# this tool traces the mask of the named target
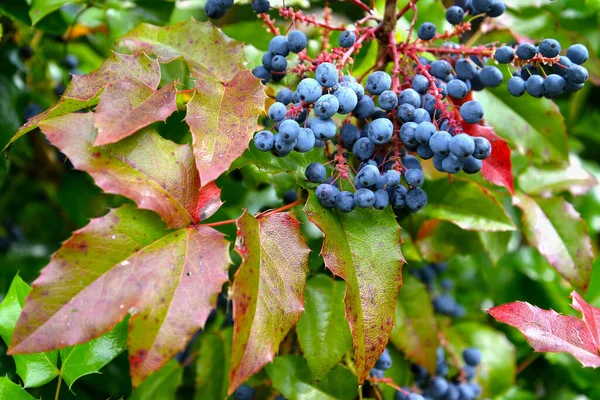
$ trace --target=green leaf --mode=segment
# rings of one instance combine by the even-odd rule
[[[484,249],[488,255],[493,264],[497,264],[503,256],[507,253],[509,244],[512,237],[512,233],[508,232],[489,232],[479,231],[478,235]]]
[[[380,211],[357,209],[351,213],[343,214],[323,207],[312,192],[304,209],[308,217],[324,234],[325,238],[321,252],[327,268],[346,281],[347,287],[345,299],[346,316],[351,328],[353,338],[355,359],[359,383],[363,382],[385,347],[393,325],[393,318],[397,295],[401,284],[401,269],[404,261],[400,247],[400,228],[391,209]]]
[[[312,378],[307,363],[302,357],[291,355],[276,357],[271,364],[266,365],[266,371],[271,379],[273,386],[283,394],[288,400],[304,400],[308,399],[315,400],[332,400],[337,399],[312,385],[311,386]]]
[[[227,397],[227,390],[229,382],[229,366],[231,355],[231,350],[233,330],[229,327],[218,332],[212,333],[206,332],[202,333],[199,339],[198,356],[195,364],[196,368],[195,395],[195,400],[221,400]]]
[[[110,330],[129,313],[133,315],[130,319],[128,341],[130,369],[133,385],[137,386],[149,375],[170,360],[204,324],[227,277],[227,269],[229,262],[229,245],[222,234],[207,226],[198,225],[169,231],[155,214],[126,205],[94,220],[63,243],[34,284],[14,332],[9,350],[13,354],[46,351],[86,342]]]
[[[344,297],[346,286],[343,281],[337,281],[323,274],[320,274],[308,280],[305,295],[305,309],[298,323],[297,329],[298,339],[313,376],[319,381],[332,367],[340,361],[345,353],[352,349],[352,338],[348,324],[345,318]]]
[[[519,192],[513,197],[513,203],[523,211],[523,232],[529,243],[537,249],[557,271],[575,287],[585,292],[589,284],[594,256],[591,240],[585,223],[573,206],[561,197],[543,198],[535,198]]]
[[[443,328],[445,333],[455,354],[460,356],[465,348],[473,346],[479,348],[482,354],[482,361],[477,370],[478,380],[483,389],[482,398],[493,397],[501,394],[514,385],[516,376],[516,358],[514,345],[508,340],[504,334],[478,322],[463,322]]]
[[[558,108],[551,100],[528,97],[516,98],[509,93],[504,84],[496,90],[486,90],[475,93],[475,98],[481,103],[485,110],[491,110],[485,114],[485,121],[494,128],[495,133],[512,143],[519,152],[532,158],[534,162],[550,162],[563,163],[568,160],[569,148],[564,120]]]
[[[463,254],[481,250],[481,246],[477,238],[477,232],[463,230],[456,225],[435,219],[424,220],[420,226],[415,238],[414,243],[418,250],[424,260],[435,262],[445,261],[449,258],[457,254]]]
[[[80,3],[85,2],[82,0],[32,0],[31,7],[29,11],[29,15],[31,19],[33,25],[34,25],[47,15],[65,5],[71,3]]]
[[[127,321],[125,320],[118,324],[114,329],[98,338],[89,341],[85,343],[66,348],[60,350],[61,364],[61,375],[70,389],[75,381],[81,377],[89,374],[96,373],[126,349],[127,331]]]
[[[246,212],[238,220],[238,240],[236,249],[242,258],[242,264],[236,273],[233,288],[234,333],[228,394],[232,392],[274,358],[280,344],[291,328],[297,323],[304,308],[304,297],[309,249],[300,231],[300,223],[288,213],[268,214],[257,219]]]
[[[35,398],[26,391],[20,386],[14,383],[6,377],[0,377],[0,398],[14,400],[34,400]]]
[[[36,387],[41,386],[49,382],[59,375],[59,371],[57,367],[58,359],[58,351],[34,354],[20,355],[13,356],[16,366],[16,372],[22,380],[25,387]],[[7,345],[10,343],[13,332],[27,296],[31,290],[28,284],[26,283],[18,276],[15,276],[7,293],[0,306],[0,336]]]
[[[473,181],[465,180],[455,177],[451,183],[447,178],[426,181],[424,188],[428,195],[428,204],[419,212],[422,216],[444,220],[453,223],[466,230],[489,231],[511,231],[516,229],[512,221],[500,203],[484,188]]]
[[[316,385],[316,387],[337,399],[346,399],[350,400],[355,399],[358,388],[358,384],[357,377],[348,369],[338,364],[333,367]]]
[[[409,360],[424,367],[434,376],[436,368],[436,351],[439,344],[437,333],[438,329],[430,297],[425,285],[412,276],[407,274],[403,280],[403,286],[399,293],[394,318],[394,327],[390,336],[391,343],[404,353]]]
[[[519,175],[518,180],[519,188],[524,192],[531,195],[538,195],[548,193],[558,193],[564,191],[568,191],[575,196],[584,194],[598,183],[595,177],[582,166],[581,161],[577,156],[571,155],[569,159],[569,164],[565,169],[565,166],[549,165],[536,166],[532,165]]]
[[[177,388],[181,385],[183,376],[183,368],[177,361],[171,360],[159,370],[145,379],[137,389],[131,395],[130,400],[160,399],[163,400],[175,400]]]

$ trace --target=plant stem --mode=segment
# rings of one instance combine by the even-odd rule
[[[57,387],[55,396],[55,400],[58,400],[59,398],[60,391],[62,382],[62,375],[59,374],[58,379]]]
[[[383,61],[387,56],[386,54],[388,50],[389,40],[389,35],[394,33],[396,25],[397,19],[397,0],[386,0],[383,19],[380,25],[380,29],[377,33],[377,39],[379,43],[378,54],[378,60]]]

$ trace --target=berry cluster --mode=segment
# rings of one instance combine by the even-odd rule
[[[450,278],[444,278],[437,282],[438,276],[447,270],[447,262],[429,264],[421,268],[412,270],[413,275],[426,285],[427,289],[432,293],[439,293],[433,298],[432,302],[434,309],[437,313],[456,318],[461,318],[465,316],[465,308],[455,300],[451,293],[455,283]]]
[[[286,36],[279,35],[272,38],[269,43],[268,50],[262,57],[262,65],[253,69],[253,75],[260,79],[264,85],[271,80],[276,81],[280,81],[285,77],[288,66],[288,62],[286,58],[290,53],[298,53],[302,51],[306,48],[308,40],[305,34],[301,31],[297,30],[293,30]]]

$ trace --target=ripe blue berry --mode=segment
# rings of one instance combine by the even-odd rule
[[[412,88],[420,94],[425,94],[429,88],[430,86],[429,80],[424,75],[418,74],[413,77],[412,82]]]
[[[439,131],[432,136],[429,141],[429,145],[431,149],[435,154],[439,154],[444,156],[450,153],[449,144],[452,138],[452,137],[448,132],[444,131]]]
[[[475,148],[474,146],[473,156],[479,160],[483,160],[489,157],[491,153],[492,149],[491,142],[490,144],[489,140],[483,137],[473,137]]]
[[[303,102],[311,103],[318,100],[322,93],[322,88],[318,81],[312,78],[304,78],[299,82],[297,89],[300,99]]]
[[[458,173],[463,167],[464,163],[462,158],[457,158],[454,154],[450,153],[442,159],[441,165],[444,172],[452,174]]]
[[[369,164],[360,170],[356,177],[355,181],[364,187],[371,187],[375,185],[380,175],[377,166]]]
[[[406,195],[408,191],[406,187],[401,185],[396,185],[398,186],[393,187],[390,192],[390,201],[393,208],[402,208],[406,206]]]
[[[324,87],[330,88],[334,86],[338,83],[338,72],[336,68],[333,64],[325,62],[319,65],[316,70],[316,78],[319,83]]]
[[[567,84],[566,80],[562,77],[556,74],[548,75],[544,81],[544,97],[551,98],[556,97],[560,95],[565,92]]]
[[[416,108],[414,114],[413,122],[417,123],[418,124],[424,122],[430,122],[431,120],[431,116],[429,112],[426,109],[422,108]]]
[[[305,173],[306,179],[311,182],[316,183],[322,183],[325,179],[326,175],[326,171],[325,167],[321,164],[317,162],[313,162],[306,167]]]
[[[502,82],[503,78],[501,71],[497,67],[491,66],[486,66],[480,71],[479,75],[480,79],[485,86],[491,87],[495,87],[499,86]]]
[[[389,351],[386,347],[379,357],[375,364],[374,368],[385,370],[389,369],[392,365],[392,359]]]
[[[277,93],[276,97],[276,101],[282,103],[287,106],[292,100],[292,96],[293,94],[291,90],[287,88],[283,88]]]
[[[472,0],[472,5],[478,15],[480,13],[485,13],[489,11],[491,8],[493,4],[493,0]]]
[[[298,30],[293,30],[288,34],[287,39],[287,45],[290,51],[294,53],[298,53],[305,49],[307,45],[307,37],[302,31]]]
[[[578,84],[582,84],[586,82],[588,78],[588,73],[587,69],[579,65],[575,64],[568,68],[566,77],[568,81]]]
[[[481,121],[484,115],[483,108],[479,102],[475,100],[471,100],[463,104],[460,108],[460,114],[463,119],[468,123],[475,124]]]
[[[451,73],[452,69],[451,65],[446,61],[444,60],[436,60],[438,61],[434,61],[431,65],[430,73],[434,76],[441,79],[444,79]]]
[[[334,137],[336,133],[337,129],[336,123],[330,118],[316,118],[311,125],[311,130],[313,131],[315,138],[322,140],[328,140]]]
[[[269,151],[273,149],[275,140],[274,135],[269,131],[264,130],[257,133],[254,138],[254,143],[257,149],[264,152]]]
[[[216,0],[208,0],[205,4],[204,10],[207,17],[214,19],[218,19],[224,16],[227,10],[222,3]]]
[[[334,186],[324,183],[318,186],[316,190],[316,196],[322,201],[333,200],[337,200],[338,196],[337,197],[334,188]]]
[[[363,119],[368,118],[372,115],[375,110],[375,106],[373,100],[368,96],[364,96],[358,101],[356,106],[352,112],[355,117],[359,119]]]
[[[274,149],[275,154],[281,157],[287,156],[294,148],[295,144],[295,140],[292,141],[284,140],[282,134],[276,134],[275,137],[275,141],[273,151]]]
[[[445,395],[448,392],[449,386],[448,382],[443,378],[441,377],[434,377],[431,382],[429,386],[431,393],[434,397],[438,398]]]
[[[378,101],[379,106],[384,110],[392,110],[398,103],[398,97],[394,92],[390,90],[386,90],[380,94]]]
[[[383,144],[389,142],[392,136],[393,132],[393,123],[389,119],[385,118],[378,118],[369,124],[368,131],[368,136],[371,141],[376,144]]]
[[[365,188],[361,188],[356,191],[354,195],[354,200],[357,207],[364,208],[368,208],[373,206],[375,199],[374,193],[370,190]]]
[[[354,194],[350,192],[346,191],[341,191],[337,200],[336,204],[339,210],[345,213],[351,212],[355,207],[354,196]]]
[[[338,113],[343,114],[347,114],[353,111],[357,105],[358,101],[357,97],[354,91],[348,87],[341,87],[335,91],[334,96],[338,99],[339,105]]]
[[[434,154],[430,147],[428,143],[422,143],[417,146],[417,150],[416,151],[420,158],[426,160],[431,159],[434,155]]]
[[[466,363],[471,366],[476,366],[480,364],[482,356],[480,351],[476,348],[471,347],[466,349],[463,352],[463,358]]]
[[[259,14],[266,13],[268,12],[270,8],[270,4],[268,0],[252,0],[252,7],[255,12]]]
[[[452,98],[457,99],[461,99],[465,97],[468,93],[468,88],[466,84],[462,80],[458,79],[452,79],[447,85],[447,89],[448,93]]]
[[[463,22],[464,16],[464,10],[458,6],[450,6],[446,11],[446,19],[449,23],[453,25],[457,25]]]
[[[567,72],[568,68],[569,67],[573,64],[570,59],[564,56],[560,56],[559,61],[558,63],[553,64],[552,69],[553,73],[559,75],[563,77],[566,77]]]
[[[521,60],[528,60],[532,58],[536,55],[537,51],[535,46],[533,44],[529,43],[522,43],[517,47],[516,52],[516,56]]]
[[[421,105],[421,98],[419,94],[416,90],[412,89],[409,88],[402,91],[399,95],[399,104],[409,104],[416,108],[420,107]]]
[[[261,65],[256,67],[252,70],[252,73],[255,77],[260,79],[263,84],[266,84],[271,78],[271,73],[265,66]]]
[[[391,83],[392,83],[390,75],[383,71],[377,71],[369,75],[367,81],[366,88],[371,94],[378,95],[382,93],[382,92],[391,88]]]
[[[472,156],[469,156],[463,160],[463,171],[468,174],[474,174],[480,171],[482,167],[482,161]]]
[[[509,79],[508,84],[508,90],[510,94],[516,97],[520,97],[521,96],[525,93],[526,89],[526,82],[519,76],[514,76]]]
[[[533,75],[527,80],[526,85],[527,92],[533,97],[541,98],[544,94],[544,78],[539,75]]]
[[[585,63],[589,57],[588,49],[584,45],[580,44],[574,44],[568,48],[566,54],[568,58],[572,63],[576,64],[581,65]]]
[[[340,136],[343,143],[346,148],[350,148],[361,136],[361,132],[359,128],[352,124],[348,123],[343,125],[340,131]]]
[[[287,119],[279,123],[278,130],[282,137],[282,139],[288,142],[294,141],[298,137],[300,128],[298,123],[293,120]]]
[[[268,47],[269,52],[273,55],[280,55],[286,57],[289,53],[289,48],[287,44],[287,38],[284,36],[278,35],[280,36],[276,36],[270,40]]]
[[[254,396],[255,392],[255,389],[249,386],[244,384],[234,391],[233,397],[237,400],[252,400]]]
[[[320,97],[316,102],[314,108],[315,112],[317,116],[324,119],[332,117],[338,111],[339,107],[339,101],[334,95],[326,94]]]
[[[502,0],[494,0],[492,6],[488,12],[487,11],[487,16],[494,18],[496,18],[502,15],[506,11],[506,7]]]
[[[412,187],[417,187],[422,185],[424,181],[424,176],[422,171],[418,169],[409,169],[404,172],[404,177],[407,184]]]
[[[303,153],[310,151],[311,149],[315,147],[316,138],[313,132],[310,128],[300,128],[299,134],[296,140],[296,144],[294,148],[297,151]]]
[[[458,78],[462,80],[467,80],[471,79],[475,76],[476,72],[476,68],[474,64],[469,60],[465,58],[460,58],[462,59],[457,60],[455,66],[455,71]]]
[[[416,138],[416,128],[419,126],[414,122],[408,122],[403,124],[400,130],[400,137],[403,143],[407,146],[414,146],[416,147],[419,143]]]
[[[422,208],[426,205],[428,200],[427,195],[424,190],[418,187],[416,187],[409,190],[406,194],[405,199],[407,207],[414,211],[416,211]]]
[[[397,112],[397,117],[403,121],[404,122],[408,122],[413,120],[414,119],[415,107],[410,104],[406,103],[399,106]]]
[[[539,50],[540,54],[544,57],[553,58],[559,55],[561,48],[560,43],[554,39],[544,39],[539,45]]]
[[[419,28],[417,33],[420,40],[428,41],[434,38],[437,32],[436,25],[430,22],[424,22]]]
[[[375,147],[374,143],[370,139],[366,137],[362,137],[355,142],[353,146],[352,151],[355,157],[356,157],[360,160],[367,160],[373,155]]]
[[[349,30],[343,31],[338,38],[338,42],[340,47],[345,48],[349,48],[354,45],[356,39],[356,35],[354,31]]]
[[[394,187],[399,185],[400,183],[401,176],[399,172],[395,170],[388,170],[384,175],[385,180],[385,184],[386,184],[388,188]]]
[[[270,119],[276,122],[281,121],[285,119],[286,113],[286,107],[284,104],[279,102],[276,102],[270,106],[268,111],[268,115]]]
[[[514,59],[514,50],[512,47],[506,46],[502,46],[495,51],[494,57],[498,62],[502,64],[506,64],[511,63]]]
[[[430,122],[421,122],[415,130],[415,139],[420,143],[428,143],[430,139],[437,131],[436,127]]]
[[[475,150],[475,142],[473,138],[467,134],[462,133],[455,136],[450,140],[449,145],[449,149],[451,153],[460,158],[464,158],[472,155]]]
[[[388,192],[382,189],[379,189],[374,192],[375,200],[373,205],[375,209],[382,210],[386,208],[389,204],[389,196]]]

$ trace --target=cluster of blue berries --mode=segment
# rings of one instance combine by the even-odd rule
[[[455,283],[449,278],[443,278],[438,280],[437,278],[447,270],[447,262],[427,264],[421,268],[412,270],[413,275],[418,279],[425,284],[430,293],[439,293],[432,299],[432,305],[437,313],[455,318],[461,318],[465,316],[466,312],[465,307],[458,303],[451,293]]]
[[[255,67],[252,71],[255,77],[260,78],[264,85],[271,80],[278,81],[282,80],[286,75],[288,64],[286,57],[291,53],[298,53],[305,49],[307,45],[307,37],[301,30],[292,30],[287,36],[279,35],[271,39],[268,46],[268,51],[262,55],[262,65]]]
[[[218,19],[223,17],[226,13],[234,4],[234,0],[207,0],[204,7],[205,14],[210,18],[214,19]],[[270,8],[270,4],[269,0],[252,0],[251,6],[255,12],[259,14],[268,12]]]

